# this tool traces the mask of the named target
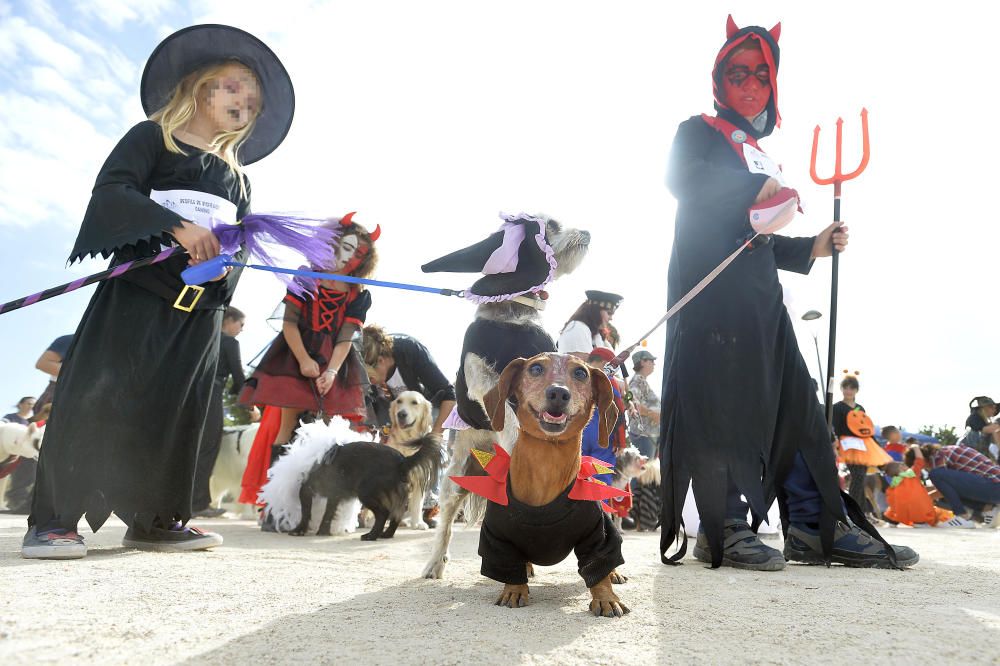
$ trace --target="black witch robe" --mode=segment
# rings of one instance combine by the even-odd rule
[[[814,239],[773,236],[759,238],[668,323],[662,398],[661,466],[664,492],[662,515],[661,555],[670,548],[680,529],[680,517],[688,485],[691,481],[715,567],[721,563],[727,485],[731,481],[747,499],[756,525],[766,516],[767,509],[777,496],[787,530],[787,514],[781,484],[801,451],[826,507],[821,525],[829,540],[835,519],[845,520],[831,440],[822,410],[815,399],[811,379],[798,347],[791,321],[783,303],[777,269],[809,273]],[[697,116],[680,124],[671,152],[668,185],[678,202],[673,249],[668,272],[668,301],[672,305],[753,233],[746,212],[769,176],[750,172],[724,135]]]
[[[180,255],[99,284],[84,314],[62,367],[41,453],[29,525],[53,524],[74,530],[82,515],[96,532],[113,510],[126,520],[147,528],[155,518],[186,521],[190,517],[194,471],[209,407],[218,358],[223,311],[233,295],[240,273],[238,268],[221,281],[207,284],[195,309],[188,313],[172,306],[184,286],[179,274],[187,265],[187,255]],[[148,198],[151,190],[184,190],[215,195],[236,204],[238,220],[249,212],[249,197],[242,196],[238,178],[220,158],[181,143],[186,156],[166,150],[160,126],[147,120],[132,128],[116,146],[100,171],[70,261],[99,254],[112,257],[112,265],[155,254],[171,242],[170,231],[179,226],[182,217]]]

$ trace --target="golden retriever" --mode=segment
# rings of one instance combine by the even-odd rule
[[[404,391],[395,398],[389,407],[390,429],[388,435],[383,443],[397,450],[405,456],[410,457],[420,449],[411,445],[429,434],[433,426],[432,404],[418,391]],[[429,529],[422,517],[423,501],[427,488],[426,477],[411,479],[411,492],[407,510],[403,517],[411,528],[421,530]]]

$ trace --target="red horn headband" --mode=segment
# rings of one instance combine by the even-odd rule
[[[340,221],[341,226],[349,226],[353,221],[353,217],[356,213],[356,210],[343,216]],[[377,241],[381,234],[380,225],[377,225],[374,231],[370,232],[369,236],[372,243]]]

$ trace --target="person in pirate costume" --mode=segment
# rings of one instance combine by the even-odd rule
[[[281,408],[278,434],[268,449],[254,445],[249,466],[260,467],[257,457],[266,455],[273,463],[293,436],[303,411],[322,417],[340,416],[359,425],[368,417],[365,396],[370,388],[367,373],[352,340],[362,327],[372,302],[371,293],[361,285],[330,279],[318,280],[303,278],[300,285],[306,288],[305,296],[290,288],[281,305],[282,332],[277,335],[241,392],[240,403],[247,405],[262,405]],[[378,260],[375,244],[381,232],[380,227],[371,232],[353,220],[354,212],[331,222],[336,234],[334,264],[312,269],[341,275],[366,278],[374,273]]]
[[[808,273],[816,257],[828,256],[847,247],[847,229],[834,223],[813,239],[762,234],[669,322],[665,352],[659,445],[663,486],[661,561],[676,564],[686,553],[686,535],[674,554],[668,555],[681,530],[681,510],[691,483],[703,526],[695,547],[695,557],[716,567],[723,565],[777,571],[790,561],[872,567],[910,566],[919,558],[910,548],[891,548],[867,521],[854,502],[840,492],[831,438],[784,305],[777,269]],[[769,30],[756,26],[740,28],[729,17],[726,40],[715,61],[713,77],[716,116],[695,116],[680,124],[670,152],[667,185],[679,203],[668,275],[668,302],[673,305],[754,233],[747,209],[783,195],[782,173],[757,144],[779,124],[777,79],[780,24]],[[777,497],[786,536],[784,554],[761,543],[755,531]]]
[[[239,270],[223,272],[203,288],[187,288],[179,275],[186,267],[216,257],[221,245],[209,227],[222,223],[234,224],[250,212],[250,187],[241,167],[264,158],[280,145],[290,126],[294,109],[292,81],[274,53],[262,41],[239,29],[221,25],[197,25],[170,34],[152,53],[141,78],[141,101],[149,119],[130,129],[109,155],[98,175],[70,260],[101,254],[115,265],[150,256],[176,244],[188,251],[99,284],[84,314],[62,366],[53,402],[59,404],[48,423],[22,555],[28,558],[78,558],[86,555],[86,545],[76,530],[83,515],[96,532],[113,510],[128,526],[124,546],[161,551],[198,550],[222,544],[222,537],[186,526],[191,513],[193,479],[216,369],[223,312],[237,284]]]

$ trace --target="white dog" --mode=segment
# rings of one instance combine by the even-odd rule
[[[217,506],[238,514],[245,519],[257,519],[256,507],[248,504],[239,504],[238,499],[241,492],[241,483],[254,439],[259,428],[259,423],[224,428],[218,456],[210,480],[210,495],[215,498]]]
[[[18,423],[0,422],[0,465],[11,463],[18,457],[37,460],[45,426],[40,427],[33,423],[26,426]],[[7,509],[4,499],[9,481],[9,476],[4,476],[0,481],[0,506]]]
[[[418,391],[404,391],[395,398],[388,409],[391,426],[388,437],[383,443],[394,448],[408,458],[419,450],[406,445],[430,433],[432,429],[432,404]],[[411,491],[409,503],[404,519],[412,529],[423,530],[429,529],[422,516],[423,500],[426,492],[425,479],[420,477],[419,470],[415,470],[415,476],[411,481]]]

